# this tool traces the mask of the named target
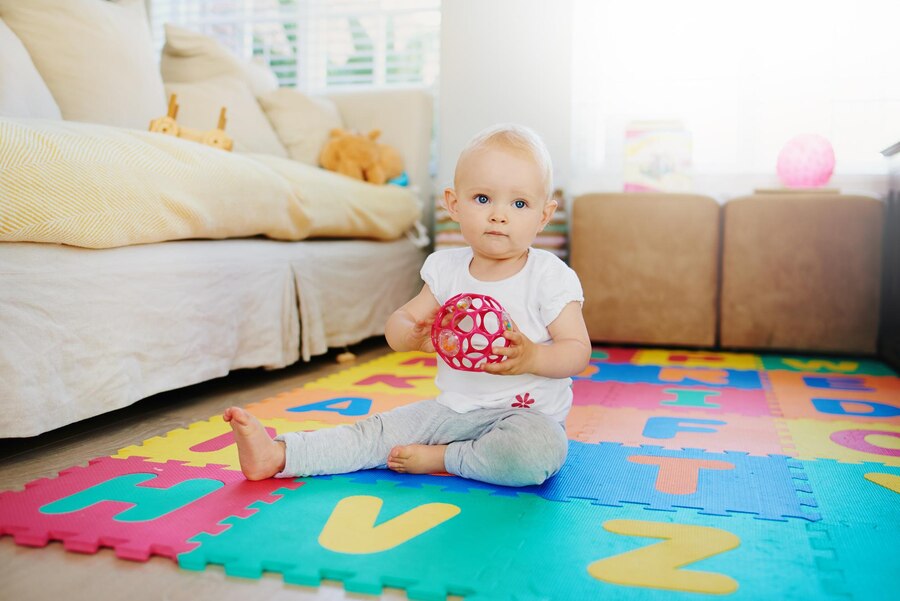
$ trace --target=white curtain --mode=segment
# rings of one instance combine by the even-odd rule
[[[886,183],[886,162],[878,151],[900,140],[900,47],[897,42],[900,7],[898,0],[684,0],[575,0],[573,23],[573,171],[577,174],[575,188],[621,189],[624,133],[629,123],[640,120],[678,121],[690,135],[692,146],[691,167],[696,188],[718,188],[722,193],[745,192],[747,188],[776,185],[775,168],[778,152],[791,137],[803,133],[817,133],[830,140],[836,155],[835,181],[875,192]]]

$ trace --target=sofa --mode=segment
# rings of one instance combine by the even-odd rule
[[[427,241],[419,219],[431,189],[429,170],[433,103],[428,91],[412,88],[312,96],[281,87],[267,68],[237,58],[210,37],[168,26],[161,58],[152,45],[143,0],[0,0],[0,438],[29,437],[132,404],[155,394],[219,377],[241,368],[277,369],[382,333],[388,314],[416,293]],[[316,161],[332,127],[368,131],[377,128],[403,158],[410,186],[374,185],[321,169]],[[147,129],[152,120],[166,115],[170,94],[177,94],[179,126],[198,131],[213,129],[221,107],[226,107],[225,133],[233,139],[233,152]]]
[[[825,190],[773,190],[732,198],[722,203],[703,195],[664,193],[584,194],[574,200],[571,236],[571,265],[580,276],[585,290],[585,317],[591,339],[597,342],[779,352],[872,355],[877,351],[882,273],[882,234],[884,226],[884,202],[874,198]]]

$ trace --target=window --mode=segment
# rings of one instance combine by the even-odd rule
[[[748,2],[709,0],[674,2],[667,0],[575,0],[573,54],[573,170],[620,173],[624,135],[629,123],[642,120],[679,121],[691,135],[693,171],[706,174],[773,174],[779,151],[790,138],[800,133],[817,133],[829,139],[836,153],[836,174],[884,174],[885,166],[879,151],[900,138],[900,80],[897,76],[896,25],[900,20],[900,4],[893,0],[759,0]]]
[[[384,87],[413,84],[436,85],[439,64],[440,0],[152,0],[150,13],[154,37],[160,48],[164,42],[163,24],[169,22],[215,37],[238,56],[261,59],[271,66],[282,86],[297,87],[306,92],[315,93],[340,87]]]

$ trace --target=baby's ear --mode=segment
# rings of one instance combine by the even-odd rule
[[[545,203],[542,211],[541,228],[542,229],[548,224],[558,206],[558,202],[550,197]]]
[[[453,221],[458,221],[457,215],[458,199],[454,189],[449,187],[444,189],[444,205]]]

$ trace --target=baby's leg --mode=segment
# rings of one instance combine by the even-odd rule
[[[445,467],[447,472],[464,477],[507,486],[522,486],[540,484],[557,472],[564,463],[568,448],[568,439],[562,426],[541,413],[526,410],[514,412],[500,420],[488,432],[476,439],[450,443],[444,455]]]
[[[447,445],[443,444],[409,444],[392,448],[387,462],[387,467],[392,470],[403,473],[424,474],[430,474],[438,472],[445,472],[444,457]]]
[[[282,470],[285,464],[285,448],[283,443],[272,440],[258,419],[240,408],[236,407],[230,407],[223,413],[223,419],[230,424],[233,430],[242,471],[249,480],[260,480],[269,478]]]
[[[377,414],[351,425],[345,425],[308,432],[297,432],[280,435],[274,440],[283,440],[286,447],[286,459],[284,468],[279,477],[349,473],[357,470],[385,467],[391,449],[396,446],[425,442],[429,441],[440,420],[440,416],[445,410],[431,400],[400,407],[382,414]]]

